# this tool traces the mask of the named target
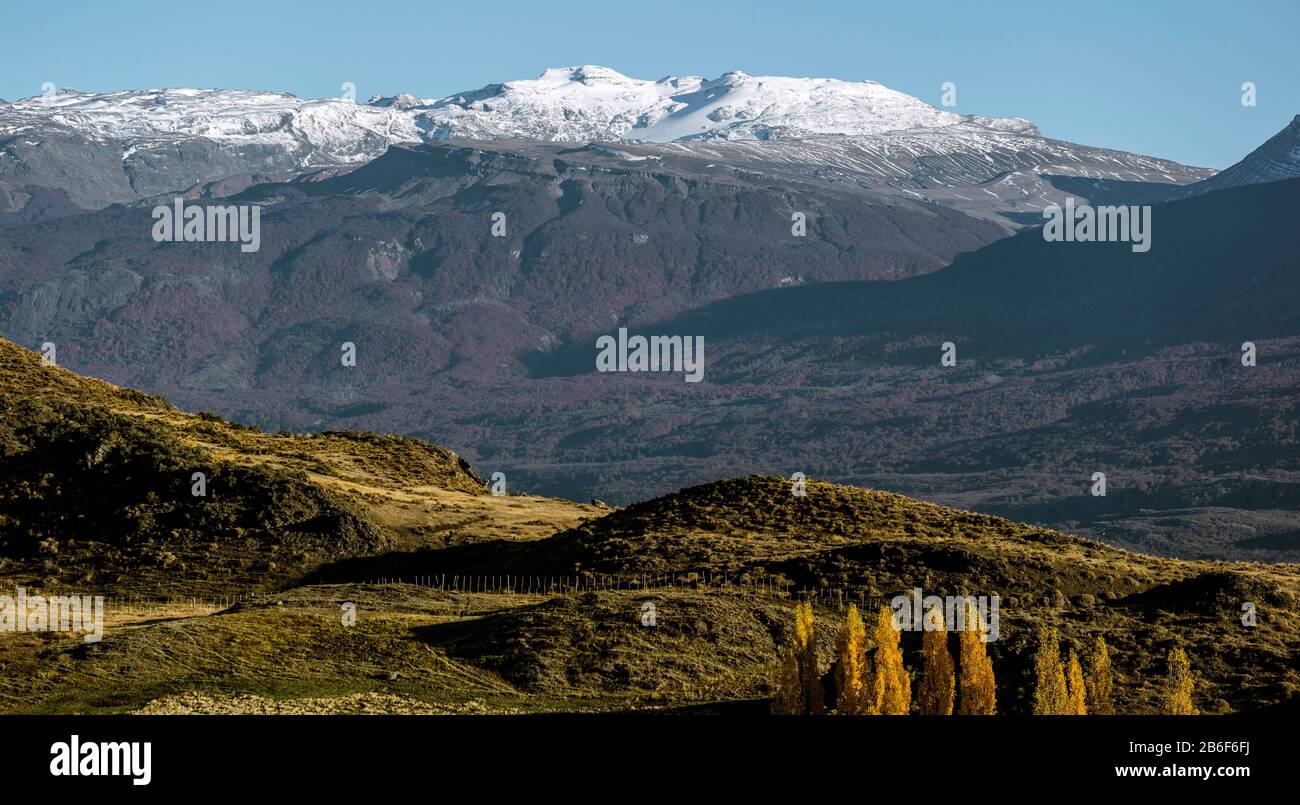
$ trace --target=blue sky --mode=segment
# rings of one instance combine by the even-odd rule
[[[10,4],[0,20],[0,97],[10,100],[39,93],[43,81],[87,91],[182,86],[275,89],[307,97],[335,96],[345,80],[357,84],[359,98],[404,91],[423,97],[440,96],[502,80],[533,77],[547,67],[600,63],[641,79],[686,73],[714,77],[733,69],[759,74],[871,79],[937,104],[944,81],[958,84],[958,112],[1032,118],[1047,136],[1161,156],[1196,165],[1225,168],[1283,127],[1300,111],[1300,0],[1242,0],[1232,3],[1150,1],[1058,3],[982,0],[890,2],[750,2],[642,0],[638,2],[458,2],[286,2],[148,3],[120,1]],[[1243,81],[1258,85],[1258,106],[1246,109],[1240,102]]]

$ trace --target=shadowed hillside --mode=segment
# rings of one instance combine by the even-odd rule
[[[410,438],[351,432],[327,432],[319,435],[267,434],[208,415],[185,414],[163,400],[41,364],[41,357],[0,340],[0,572],[22,583],[77,586],[95,590],[217,594],[282,586],[322,563],[398,547],[437,527],[439,517],[426,518],[413,530],[402,508],[436,505],[450,513],[487,496],[483,481],[453,452]],[[459,503],[433,501],[430,497],[457,498]]]

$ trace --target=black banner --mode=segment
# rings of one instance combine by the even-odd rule
[[[1280,719],[1257,717],[772,717],[563,715],[559,716],[316,716],[264,717],[230,716],[15,716],[0,718],[0,755],[6,783],[31,783],[48,792],[109,791],[129,797],[165,791],[215,793],[333,791],[426,786],[430,797],[478,784],[495,793],[509,789],[559,792],[587,782],[643,779],[684,785],[679,793],[778,787],[805,779],[810,793],[836,779],[859,780],[863,772],[920,795],[951,786],[986,792],[1046,790],[1042,786],[1158,790],[1195,783],[1203,790],[1234,791],[1259,783],[1281,786],[1293,776],[1293,759]]]

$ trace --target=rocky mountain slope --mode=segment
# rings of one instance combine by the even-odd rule
[[[358,395],[373,384],[425,383],[446,376],[473,382],[528,375],[523,354],[625,324],[657,320],[739,293],[817,281],[903,277],[930,271],[1003,235],[997,226],[940,207],[861,191],[670,167],[630,167],[592,150],[535,145],[526,152],[442,145],[395,149],[347,176],[321,181],[256,186],[230,200],[263,207],[261,250],[249,254],[223,243],[153,243],[149,207],[120,207],[10,230],[0,244],[0,296],[7,336],[34,347],[49,339],[59,344],[65,363],[203,406],[200,396],[255,388],[269,381],[338,413],[363,403]],[[343,341],[360,345],[359,373],[345,372],[337,355]],[[807,210],[812,238],[792,235],[792,214]],[[283,422],[293,429],[325,423],[314,418]],[[494,213],[504,214],[503,237],[492,235]]]
[[[1285,423],[1295,322],[1288,309],[1290,184],[1255,185],[1156,208],[1155,251],[1134,255],[1122,244],[1045,244],[1034,231],[1003,242],[1000,226],[881,188],[787,172],[744,170],[683,155],[637,160],[651,146],[577,147],[535,142],[504,146],[441,144],[395,149],[344,176],[255,185],[230,200],[264,207],[262,250],[247,255],[224,244],[153,243],[147,203],[8,228],[0,246],[0,309],[5,334],[32,348],[53,340],[65,364],[272,430],[366,429],[417,434],[454,447],[519,488],[579,499],[629,500],[735,472],[810,472],[1014,516],[1179,555],[1286,559],[1296,556]],[[591,352],[596,337],[619,327],[706,336],[707,382],[684,385],[679,377],[593,373]],[[1258,340],[1266,356],[1256,372],[1229,380],[1241,344]],[[1105,501],[1088,501],[1085,479],[1104,468],[1120,478]],[[960,345],[960,367],[941,375],[935,350],[948,339]],[[793,235],[791,216],[808,211],[808,237]],[[1222,431],[1222,448],[1208,453],[1202,428]],[[339,361],[345,342],[359,349],[355,368]],[[782,146],[717,140],[708,148]],[[492,236],[494,212],[505,213],[504,236]],[[1116,443],[1097,435],[1118,427],[1128,434]]]
[[[1176,197],[1187,197],[1230,187],[1281,181],[1300,177],[1300,115],[1296,115],[1288,125],[1240,161],[1229,168],[1214,176],[1188,186],[1176,193]]]
[[[1300,332],[1294,304],[1300,272],[1296,231],[1286,223],[1300,213],[1300,181],[1229,189],[1155,207],[1155,244],[1148,254],[1133,253],[1125,243],[1050,243],[1032,230],[963,256],[941,272],[891,283],[830,283],[737,296],[642,331],[699,333],[710,346],[712,379],[706,389],[680,389],[667,378],[593,378],[586,344],[550,352],[538,374],[566,381],[574,419],[547,423],[535,417],[533,438],[553,443],[554,459],[532,476],[548,484],[558,475],[608,484],[621,474],[665,477],[663,490],[680,479],[702,480],[726,467],[748,471],[816,473],[1084,533],[1118,544],[1189,557],[1244,557],[1290,561],[1300,557],[1295,428]],[[606,402],[613,387],[621,399],[644,400],[635,417]],[[596,474],[577,471],[578,457],[613,458]],[[1109,486],[1104,498],[1088,491],[1093,472],[1105,472]],[[945,341],[956,349],[956,366],[939,364]],[[1242,365],[1246,341],[1257,351],[1257,366]]]

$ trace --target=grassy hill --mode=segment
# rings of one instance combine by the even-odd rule
[[[899,594],[999,596],[1000,636],[991,646],[1001,712],[1024,712],[1031,697],[1031,658],[1039,626],[1056,626],[1068,646],[1082,651],[1100,634],[1111,646],[1121,712],[1155,711],[1168,649],[1183,647],[1201,681],[1196,700],[1209,713],[1294,705],[1300,685],[1300,566],[1187,561],[1146,556],[1045,529],[880,492],[811,481],[801,497],[786,479],[755,476],[706,483],[619,510],[535,497],[488,495],[481,477],[451,451],[408,438],[359,433],[267,434],[207,415],[182,413],[164,401],[41,364],[38,356],[0,341],[0,593],[16,588],[110,595],[103,642],[88,644],[71,634],[0,633],[0,706],[2,712],[515,712],[735,706],[761,712],[772,692],[774,660],[791,638],[793,599],[814,599],[823,664],[829,663],[844,602],[880,607]],[[902,634],[905,662],[919,671],[919,633]],[[192,495],[193,472],[206,474],[206,496]],[[1257,625],[1241,624],[1244,603],[1256,605]],[[340,618],[344,602],[355,606],[354,626]],[[647,604],[653,604],[654,626],[642,623]]]

